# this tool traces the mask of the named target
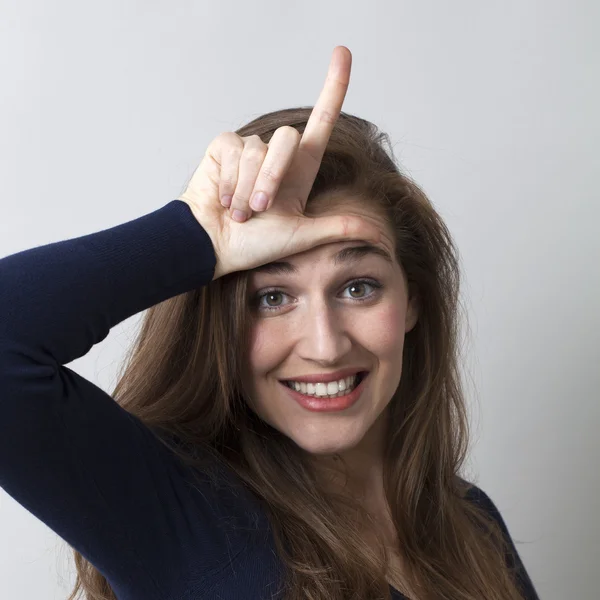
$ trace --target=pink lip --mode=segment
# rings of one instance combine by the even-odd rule
[[[358,386],[348,394],[340,397],[332,398],[320,398],[304,395],[290,388],[286,384],[281,384],[294,400],[306,409],[314,412],[333,411],[340,411],[348,408],[357,402],[364,388],[365,382],[369,378],[366,374]]]
[[[332,373],[318,374],[285,378],[281,378],[280,381],[295,381],[309,383],[317,383],[322,382],[326,383],[339,380],[359,373],[365,373],[369,370],[361,367],[349,367]]]

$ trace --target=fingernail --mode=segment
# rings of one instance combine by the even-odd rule
[[[231,205],[232,200],[232,196],[230,195],[224,195],[221,199],[221,205],[227,208]]]
[[[262,211],[266,208],[268,201],[267,195],[263,192],[258,192],[254,194],[254,195],[250,203],[251,207],[256,211]]]
[[[232,215],[233,220],[237,221],[238,222],[244,222],[246,219],[246,213],[237,209],[234,209]]]

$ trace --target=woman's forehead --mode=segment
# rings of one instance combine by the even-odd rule
[[[302,252],[282,258],[251,270],[250,275],[270,274],[285,275],[292,275],[306,270],[306,266],[315,268],[317,264],[321,266],[339,268],[364,260],[371,256],[370,262],[381,260],[391,266],[398,265],[395,256],[395,244],[390,225],[382,210],[377,210],[373,203],[369,203],[360,197],[339,193],[320,196],[312,202],[310,206],[312,210],[306,210],[305,215],[316,218],[339,215],[350,215],[362,218],[381,230],[381,240],[375,244],[362,240],[354,239],[342,240],[320,245]]]
[[[331,216],[340,215],[348,215],[357,216],[365,219],[380,229],[385,237],[391,241],[393,238],[393,228],[389,218],[384,207],[373,200],[366,199],[361,196],[339,192],[335,193],[323,194],[311,200],[306,209],[305,214],[311,217]]]
[[[306,214],[312,216],[318,216],[331,213],[344,214],[348,212],[365,214],[378,219],[385,223],[386,219],[381,206],[376,201],[369,199],[357,194],[340,191],[325,193],[315,197],[306,205]]]
[[[368,264],[379,270],[395,269],[397,265],[394,255],[381,244],[376,245],[360,240],[346,240],[322,245],[294,255],[286,257],[256,268],[252,270],[251,279],[255,280],[262,275],[294,276],[316,274],[317,270],[324,269],[328,272],[335,272],[363,264]]]

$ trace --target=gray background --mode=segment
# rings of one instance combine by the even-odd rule
[[[334,47],[343,43],[353,52],[352,78],[344,110],[375,122],[390,134],[402,166],[422,185],[448,223],[460,248],[465,278],[464,299],[469,309],[472,331],[465,371],[471,377],[468,392],[474,427],[470,473],[499,506],[542,599],[597,599],[600,580],[599,455],[599,359],[600,250],[597,197],[599,164],[599,4],[592,1],[497,1],[279,2],[101,1],[0,2],[0,255],[110,227],[153,211],[178,196],[213,137],[270,110],[315,103]],[[64,599],[74,580],[70,550],[56,535],[0,490],[0,597],[12,600]],[[70,366],[108,391],[139,320],[138,314],[114,329],[109,338]]]

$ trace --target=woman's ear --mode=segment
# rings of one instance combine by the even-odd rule
[[[418,321],[419,312],[420,306],[419,298],[418,294],[411,284],[409,288],[410,294],[406,312],[405,323],[405,333],[406,333],[412,330]]]

